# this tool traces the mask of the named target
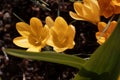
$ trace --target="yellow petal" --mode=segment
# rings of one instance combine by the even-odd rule
[[[112,0],[111,2],[112,6],[113,4],[115,8],[114,7],[114,12],[115,14],[119,14],[120,12],[120,1],[118,0]]]
[[[74,40],[75,34],[75,30],[74,26],[70,25],[69,25],[67,33],[67,44],[66,42],[68,49],[69,49],[73,48],[75,44]]]
[[[103,37],[99,37],[101,38],[96,41],[101,45],[105,42],[105,38]]]
[[[30,33],[30,27],[27,23],[23,22],[19,22],[16,24],[16,28],[17,30],[22,36],[27,37]]]
[[[54,48],[53,37],[51,34],[49,38],[46,42],[46,44],[50,46],[53,46]]]
[[[36,37],[37,36],[30,35],[28,39],[29,39],[29,42],[35,46],[41,46],[42,49],[46,44],[46,40],[47,41],[50,35],[49,34],[49,30],[48,26],[45,26],[42,30],[41,32],[43,33],[41,35]]]
[[[107,18],[111,17],[114,13],[113,10],[114,12],[114,7],[112,6],[110,6],[107,8],[106,9],[103,13],[104,17]]]
[[[83,5],[82,3],[77,1],[78,2],[74,2],[74,9],[76,13],[80,16],[83,16],[83,7],[82,9]]]
[[[104,22],[99,22],[98,24],[98,28],[99,32],[102,32],[105,28],[107,24]]]
[[[65,46],[65,49],[63,45],[65,45],[66,44],[61,44],[61,42],[59,42],[58,38],[57,40],[57,35],[56,37],[54,36],[55,34],[51,36],[47,41],[47,45],[52,46],[54,51],[59,52],[63,52],[66,48]]]
[[[59,48],[54,46],[53,50],[57,52],[62,52],[66,50],[68,48],[64,47],[66,48]]]
[[[41,38],[37,37],[38,38],[34,37],[36,36],[30,35],[28,38],[29,43],[32,45],[36,46],[40,46],[41,44],[41,40],[42,42]]]
[[[75,13],[71,11],[69,13],[72,18],[78,20],[85,20],[85,18],[81,17]]]
[[[105,39],[109,39],[108,38],[110,34],[106,33],[106,32],[101,35],[102,32],[96,32],[96,36],[97,38],[102,37],[104,37]]]
[[[93,23],[94,24],[98,23],[100,20],[100,11],[99,6],[97,0],[84,0],[83,11],[84,18],[88,21]]]
[[[47,27],[53,27],[54,26],[54,22],[51,17],[47,16],[49,17],[46,17],[46,21],[45,19],[47,25],[49,26]]]
[[[58,52],[62,52],[66,50],[67,49],[69,48],[67,47],[65,42],[64,45],[62,42],[62,45],[60,40],[59,42],[58,35],[57,37],[56,33],[52,32],[52,36],[47,40],[47,45],[52,46],[54,51]]]
[[[39,18],[34,17],[32,19],[31,17],[30,24],[31,30],[33,34],[33,35],[40,36],[41,34],[42,28],[43,30],[43,25],[41,21],[42,20],[37,19]]]
[[[120,80],[120,75],[119,75],[117,80]]]
[[[25,37],[17,37],[13,39],[13,43],[18,46],[20,47],[27,48],[30,46],[30,43],[29,43],[27,38]]]
[[[65,40],[66,42],[66,38],[63,34],[62,36],[57,35],[57,33],[53,30],[50,31],[52,37],[51,38],[52,44],[49,44],[49,45],[54,47],[55,46],[60,47],[58,48],[62,48],[67,44],[65,43],[64,45]]]
[[[67,32],[65,36],[63,34],[62,36],[58,36],[56,32],[53,30],[51,30],[51,36],[52,34],[51,40],[50,38],[47,42],[48,45],[53,46],[54,50],[57,52],[61,52],[67,49],[70,49],[74,47],[75,43],[74,42],[75,30],[73,26],[71,24],[68,28]]]
[[[42,32],[41,37],[42,42],[43,41],[47,39],[49,36],[49,27],[46,25],[45,25]]]
[[[100,9],[98,3],[98,1],[96,0],[84,0],[84,5],[89,7],[93,9],[99,10]]]
[[[62,34],[66,33],[67,28],[68,30],[68,25],[66,21],[61,17],[57,17],[54,24],[54,31],[58,34]],[[64,30],[64,31],[63,32],[63,30]]]
[[[98,0],[98,3],[100,7],[101,13],[103,13],[106,9],[110,3],[111,0]]]
[[[101,37],[99,32],[96,33],[97,42],[101,45],[105,42],[106,38],[105,40],[105,37]]]
[[[41,51],[41,47],[39,46],[33,46],[31,45],[27,50],[27,51],[34,52],[40,52]]]
[[[110,35],[111,34],[115,28],[117,24],[117,22],[116,21],[112,21],[110,24],[110,25],[107,31]]]
[[[114,14],[120,14],[120,6],[116,6],[116,8],[114,10]],[[119,5],[120,5],[120,4],[119,3]]]
[[[102,15],[106,18],[108,18],[113,15],[114,11],[113,13],[114,9],[114,7],[110,4],[111,2],[111,0],[98,0],[99,5],[100,7],[101,15]]]

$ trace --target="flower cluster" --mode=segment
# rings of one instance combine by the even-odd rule
[[[43,27],[43,25],[40,19],[39,19],[35,17],[32,17],[30,21],[30,25],[24,22],[19,22],[16,24],[16,28],[18,32],[19,32],[21,36],[14,38],[13,43],[17,45],[18,46],[25,48],[29,48],[26,50],[29,51],[40,52],[42,48],[46,46],[47,45],[52,46],[55,51],[58,52],[63,52],[64,50],[73,48],[75,44],[74,42],[75,30],[73,26],[72,25],[68,25],[66,21],[61,17],[57,17],[54,22],[51,17],[46,17],[46,23]]]
[[[117,23],[116,21],[111,21],[110,25],[108,25],[109,27],[104,33],[103,31],[105,28],[107,24],[104,21],[103,23],[100,19],[102,15],[103,16],[106,18],[109,18],[116,14],[119,14],[120,12],[120,0],[83,0],[82,2],[78,1],[74,2],[74,9],[76,13],[75,13],[71,11],[69,13],[72,18],[78,20],[83,20],[88,21],[98,26],[98,30],[100,30],[96,33],[96,37],[98,41],[96,41],[100,44],[103,44],[104,43],[107,38],[108,40],[108,38],[114,29]]]
[[[75,30],[73,25],[68,25],[66,21],[61,17],[59,16],[53,21],[51,17],[47,16],[45,21],[46,23],[44,26],[41,21],[41,20],[35,17],[31,18],[30,23],[30,25],[24,22],[18,22],[16,25],[17,30],[21,35],[20,37],[16,37],[13,41],[15,44],[19,46],[24,48],[28,48],[27,51],[33,51],[38,52],[47,45],[52,46],[55,51],[58,52],[62,52],[66,50],[67,49],[71,49],[73,48],[75,44],[74,40],[75,34]],[[120,12],[120,1],[118,0],[83,0],[82,2],[78,1],[74,2],[74,8],[75,12],[70,11],[69,13],[72,18],[78,20],[84,20],[93,23],[93,24],[98,26],[98,32],[96,32],[96,38],[98,43],[101,44],[102,44],[107,40],[117,24],[117,22],[115,21],[110,21],[110,24],[106,24],[106,23],[101,21],[101,16],[104,16],[105,18],[109,18],[116,14],[119,14]],[[107,26],[107,30],[105,30],[106,28]]]

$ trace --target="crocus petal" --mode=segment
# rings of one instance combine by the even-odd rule
[[[116,26],[117,24],[117,22],[116,21],[112,21],[110,24],[110,25],[106,31],[108,33],[112,33],[112,32]],[[102,32],[105,28],[107,24],[104,22],[99,22],[98,24],[98,28],[99,32]]]
[[[111,34],[115,28],[117,24],[117,22],[116,21],[112,21],[110,24],[110,25],[107,31],[110,35]]]
[[[120,6],[116,6],[115,10],[114,8],[114,13],[116,14],[120,14]],[[120,4],[119,3],[119,5],[120,5]]]
[[[66,46],[69,44],[65,43],[61,43],[63,44],[59,43],[62,42],[58,40],[55,33],[53,34],[52,35],[49,39],[48,38],[47,45],[48,45],[52,46],[54,51],[58,52],[62,52],[69,48],[69,46]],[[70,47],[71,47],[71,46],[70,45]]]
[[[57,35],[57,34],[54,29],[51,29],[50,32],[52,36],[52,39],[51,39],[53,42],[55,44],[50,46],[55,46],[55,45],[61,48],[64,47],[62,46],[66,44],[61,44],[64,40],[65,42],[65,38],[64,35],[62,36]]]
[[[101,45],[105,42],[105,38],[103,37],[99,37],[101,38],[96,41]]]
[[[13,39],[13,43],[18,46],[20,47],[27,48],[30,46],[30,43],[29,43],[27,38],[25,37],[17,37]]]
[[[67,47],[68,43],[67,45],[68,42],[67,41],[68,38],[63,35],[61,36],[57,35],[57,33],[53,30],[55,29],[51,29],[50,31],[51,35],[47,42],[47,44],[53,47],[54,48],[62,48]]]
[[[100,11],[101,15],[102,15],[106,18],[108,18],[113,15],[114,11],[114,5],[111,4],[111,1],[113,0],[101,0],[103,1],[99,0],[98,1],[100,8],[101,13]]]
[[[54,46],[53,39],[52,35],[50,35],[48,41],[47,39],[46,44],[50,46]]]
[[[100,7],[101,13],[103,13],[106,9],[110,3],[111,0],[98,0],[98,3]]]
[[[78,2],[74,2],[74,9],[76,13],[80,16],[83,16],[83,7],[82,9],[83,5],[83,4],[77,1]]]
[[[45,25],[43,28],[43,30],[41,34],[41,39],[42,41],[46,41],[47,38],[48,40],[49,34],[49,27]]]
[[[66,50],[68,48],[64,47],[66,48],[59,48],[54,46],[53,50],[57,52],[62,52]]]
[[[105,28],[107,24],[104,22],[99,22],[98,24],[98,28],[99,32],[102,32]]]
[[[97,38],[104,37],[106,40],[108,38],[110,34],[106,33],[98,32],[96,32],[96,38],[99,37]],[[101,34],[102,34],[102,35],[101,36]]]
[[[25,37],[29,35],[30,33],[30,27],[27,23],[23,22],[19,22],[17,23],[16,24],[16,28],[17,30],[21,35]]]
[[[41,21],[42,20],[40,20],[37,18],[33,17],[32,19],[31,17],[30,24],[31,30],[33,34],[33,35],[40,36],[41,34],[42,28],[43,30],[43,25]]]
[[[103,15],[105,18],[109,18],[110,17],[114,14],[113,9],[114,11],[114,7],[112,6],[110,6],[107,8],[106,9],[103,13]]]
[[[75,13],[71,11],[69,13],[72,18],[78,20],[85,20],[85,18],[81,17]]]
[[[118,0],[112,0],[111,2],[112,6],[113,4],[115,8],[114,7],[114,12],[115,14],[119,14],[120,12],[120,1]]]
[[[104,39],[106,38],[99,35],[102,33],[97,32],[96,34],[97,42],[101,45],[104,43],[106,39]]]
[[[47,16],[49,17],[46,17],[46,21],[45,19],[47,25],[49,26],[47,27],[53,27],[54,26],[54,22],[51,17]]]
[[[40,52],[41,51],[41,47],[39,46],[33,46],[31,45],[27,50],[27,51],[34,52]]]
[[[97,0],[84,0],[83,11],[83,12],[85,19],[88,19],[86,20],[95,24],[99,22],[100,20],[100,10]],[[93,18],[94,17],[96,18]]]
[[[70,49],[74,47],[75,43],[74,40],[75,34],[75,30],[74,26],[70,25],[69,25],[67,33],[68,39],[67,41],[68,43],[67,42],[68,46],[66,46]]]
[[[54,24],[54,29],[57,34],[61,34],[62,35],[62,33],[64,34],[66,31],[68,27],[68,25],[66,22],[62,17],[57,17]],[[63,32],[61,33],[61,32]],[[64,31],[63,31],[64,30]]]

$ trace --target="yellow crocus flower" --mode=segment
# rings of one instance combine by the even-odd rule
[[[83,20],[88,21],[94,24],[97,24],[100,20],[100,9],[98,3],[98,1],[96,0],[83,0],[83,4],[82,2],[77,2],[79,1],[74,2],[74,9],[76,13],[75,13],[71,11],[69,12],[71,13],[69,13],[72,18],[78,20]]]
[[[100,11],[101,15],[102,15],[106,18],[108,18],[115,14],[120,14],[120,0],[98,0],[99,5],[100,7]]]
[[[74,40],[75,34],[75,29],[72,25],[68,25],[66,21],[61,17],[60,16],[56,18],[54,22],[52,19],[53,18],[47,17],[46,20],[46,25],[44,26],[48,26],[50,29],[50,36],[47,42],[47,45],[52,46],[54,50],[54,51],[58,52],[62,52],[66,50],[67,49],[72,49],[73,48],[75,44]]]
[[[43,27],[43,25],[41,21],[42,20],[37,19],[39,18],[34,17],[30,19],[30,25],[24,22],[20,22],[16,23],[16,28],[18,32],[19,32],[21,36],[17,37],[13,39],[13,43],[20,47],[27,48],[28,48],[27,51],[40,52],[41,51],[41,47],[42,49],[46,44],[46,42],[49,36],[48,37],[49,28],[47,26]]]
[[[110,24],[109,28],[108,29],[102,34],[103,33],[102,32],[105,28],[107,24],[104,22],[99,22],[98,25],[98,30],[100,31],[96,32],[96,34],[97,42],[101,45],[102,44],[107,40],[113,31],[117,24],[117,22],[116,21],[112,21]],[[101,37],[101,33],[102,35],[102,36]]]

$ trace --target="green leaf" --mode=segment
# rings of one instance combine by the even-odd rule
[[[40,61],[44,61],[56,63],[67,65],[75,68],[79,68],[78,69],[82,67],[83,66],[83,62],[84,64],[85,62],[86,61],[81,58],[73,55],[70,55],[62,53],[58,53],[51,51],[47,51],[36,53],[38,52],[26,52],[25,50],[11,49],[6,49],[5,51],[9,54],[14,56],[24,58],[36,60]]]
[[[120,20],[118,20],[118,26],[117,24],[116,28],[112,34],[106,42],[101,46],[92,54],[90,58],[84,65],[85,70],[98,74],[94,76],[90,76],[92,75],[85,77],[87,76],[79,74],[82,72],[79,72],[76,76],[74,80],[117,80],[117,79],[120,74]]]

